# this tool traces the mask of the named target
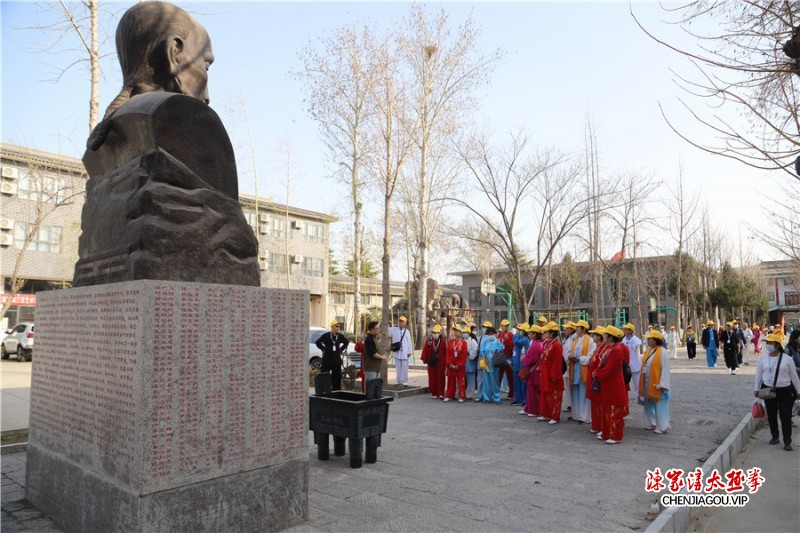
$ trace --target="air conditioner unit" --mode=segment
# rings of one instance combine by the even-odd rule
[[[269,215],[265,213],[261,213],[260,215],[259,213],[259,218],[260,222],[268,222],[269,218],[268,219]]]
[[[14,227],[14,221],[8,218],[0,218],[0,229],[5,230],[12,230]]]
[[[259,232],[262,234],[267,234],[268,232],[268,226],[265,224],[263,224],[259,226]]]
[[[291,224],[291,228],[294,230],[300,230],[301,228],[301,223],[297,221],[292,221]]]
[[[8,234],[0,234],[0,246],[10,246],[13,244],[14,240],[12,235]]]
[[[263,249],[259,250],[259,257],[262,259],[266,259],[268,255],[268,251]]]
[[[12,183],[7,182],[3,182],[0,186],[0,193],[7,195],[16,195],[17,191],[17,185]]]
[[[2,167],[2,178],[12,180],[16,180],[19,176],[19,172],[17,168],[11,167]]]
[[[292,256],[292,262],[295,264],[300,264],[303,262],[304,258],[302,255],[296,255]]]
[[[265,271],[263,270],[267,270],[268,266],[268,265],[267,261],[260,261],[259,264],[260,270]]]

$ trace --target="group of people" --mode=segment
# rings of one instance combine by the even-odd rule
[[[502,400],[500,386],[505,381],[508,387],[508,399],[522,407],[519,414],[552,424],[560,423],[565,391],[568,396],[570,419],[582,424],[590,424],[590,431],[609,444],[619,443],[623,438],[624,419],[629,413],[629,390],[634,392],[643,408],[646,428],[663,435],[670,427],[669,403],[670,383],[669,357],[661,331],[651,330],[645,337],[648,346],[643,350],[643,341],[634,335],[635,327],[629,323],[622,330],[614,326],[591,328],[586,321],[567,322],[561,330],[558,324],[540,316],[535,325],[519,324],[511,332],[509,320],[502,320],[497,330],[490,321],[483,322],[481,331],[465,323],[452,325],[446,338],[440,325],[434,326],[423,347],[421,358],[428,366],[429,388],[432,397],[447,402],[457,399],[462,403],[470,398],[477,402],[500,404]]]
[[[734,375],[737,368],[750,364],[749,359],[752,354],[759,354],[763,352],[767,337],[773,334],[777,336],[782,344],[784,339],[784,333],[780,325],[774,326],[765,324],[760,327],[755,323],[751,328],[747,322],[735,320],[726,322],[725,326],[716,329],[714,320],[709,320],[701,335],[701,343],[706,352],[707,364],[708,368],[715,368],[720,350],[721,349],[729,374]]]

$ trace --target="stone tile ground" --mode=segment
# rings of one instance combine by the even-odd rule
[[[643,531],[650,522],[645,515],[656,497],[644,492],[645,471],[654,467],[690,469],[701,464],[750,409],[753,367],[745,367],[734,377],[722,369],[707,369],[700,359],[688,363],[683,354],[673,367],[672,430],[661,437],[643,429],[641,409],[632,402],[632,414],[627,419],[624,443],[612,447],[595,439],[586,427],[565,420],[554,427],[516,414],[517,406],[445,403],[420,395],[391,403],[388,432],[379,451],[377,464],[352,471],[346,456],[318,462],[310,435],[308,440],[311,469],[309,522],[291,531],[542,531]],[[52,525],[23,500],[25,453],[2,456],[2,531],[54,531]]]

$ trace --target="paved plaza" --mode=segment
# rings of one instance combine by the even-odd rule
[[[611,446],[594,438],[588,426],[565,420],[554,426],[518,415],[516,406],[434,401],[427,395],[398,399],[390,405],[389,426],[378,454],[378,463],[350,470],[347,457],[332,457],[329,462],[318,462],[311,435],[308,440],[311,470],[309,522],[291,531],[613,531],[644,530],[650,522],[646,515],[657,498],[644,491],[645,471],[654,467],[691,469],[701,464],[751,409],[754,366],[743,367],[736,376],[729,376],[724,368],[708,369],[699,357],[690,363],[683,352],[673,366],[672,430],[661,437],[643,429],[641,410],[633,400],[623,443]],[[3,531],[46,531],[53,526],[23,500],[25,453],[3,454]],[[797,472],[799,454],[773,446],[763,452],[780,455],[780,459],[765,465],[764,476],[769,484],[771,470],[789,466]],[[424,373],[416,373],[411,382],[424,382]]]

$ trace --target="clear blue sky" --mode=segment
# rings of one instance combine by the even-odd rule
[[[630,16],[628,3],[548,3],[482,4],[430,3],[429,9],[445,8],[456,25],[472,14],[482,32],[480,48],[503,48],[507,55],[498,63],[490,84],[478,90],[481,108],[475,119],[500,135],[514,128],[526,128],[537,143],[577,154],[582,149],[586,116],[591,115],[597,127],[602,171],[607,174],[627,169],[638,169],[655,174],[668,183],[675,178],[680,160],[687,185],[709,197],[714,222],[729,229],[737,245],[739,231],[759,231],[767,227],[761,194],[780,195],[777,177],[705,154],[686,144],[669,130],[658,109],[659,102],[691,132],[708,140],[708,134],[680,113],[677,98],[684,96],[672,81],[672,69],[688,72],[688,63],[644,36]],[[291,145],[292,176],[291,205],[347,216],[346,186],[331,178],[332,169],[315,125],[304,108],[302,85],[289,73],[299,68],[298,53],[305,45],[347,23],[372,21],[383,27],[396,26],[409,11],[409,4],[374,3],[180,3],[206,27],[212,39],[216,60],[210,71],[211,104],[224,119],[239,156],[240,191],[252,193],[254,188],[246,133],[231,111],[239,100],[246,101],[258,156],[259,194],[285,199],[286,145]],[[33,2],[2,2],[2,140],[80,157],[88,131],[88,69],[80,66],[66,73],[58,83],[43,81],[53,77],[53,65],[66,65],[79,56],[65,49],[79,47],[73,35],[68,36],[55,54],[33,52],[52,37],[25,28],[53,18]],[[110,45],[101,84],[101,113],[122,84],[117,63]],[[685,38],[659,20],[665,15],[655,4],[634,4],[634,10],[653,31],[686,42]],[[112,37],[118,16],[132,3],[100,3],[110,12],[101,21]],[[669,243],[669,234],[655,232],[651,238]],[[381,219],[377,208],[367,214],[373,224]],[[756,245],[758,259],[773,255]],[[667,184],[660,194],[667,199]],[[666,207],[654,206],[663,215]],[[337,231],[348,231],[343,222]]]

